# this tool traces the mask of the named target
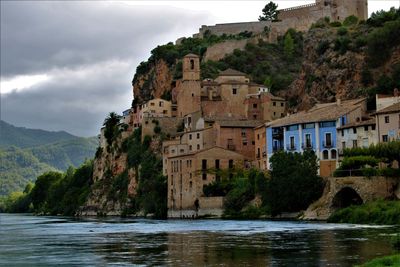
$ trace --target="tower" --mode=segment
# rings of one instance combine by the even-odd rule
[[[187,54],[183,59],[182,72],[183,70],[183,81],[187,81],[200,80],[200,63],[199,56],[198,56],[194,54]]]

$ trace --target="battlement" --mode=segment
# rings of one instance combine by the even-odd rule
[[[278,11],[280,12],[285,12],[295,10],[302,9],[310,7],[318,6],[318,4],[316,3],[311,3],[313,4],[309,4],[293,7],[288,8],[280,10]]]

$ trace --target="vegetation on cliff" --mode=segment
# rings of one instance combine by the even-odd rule
[[[291,109],[302,109],[310,107],[317,102],[334,101],[336,97],[347,99],[363,96],[369,97],[370,108],[374,109],[373,102],[376,93],[390,94],[395,87],[400,87],[400,65],[398,61],[400,54],[399,38],[400,26],[400,9],[393,8],[389,11],[380,11],[375,13],[366,21],[359,21],[354,15],[347,18],[342,22],[331,22],[327,19],[316,22],[308,32],[300,33],[291,29],[283,36],[278,37],[277,43],[267,43],[261,40],[249,42],[243,50],[237,50],[218,61],[201,61],[202,78],[215,78],[219,72],[229,68],[233,68],[248,74],[253,81],[270,87],[273,93],[286,97]],[[180,60],[186,53],[194,53],[202,57],[209,46],[231,38],[248,38],[252,33],[242,33],[241,36],[217,36],[209,34],[202,38],[186,38],[178,46],[171,43],[158,47],[152,51],[152,55],[147,62],[142,62],[136,72],[133,82],[135,86],[136,97],[141,100],[147,100],[153,97],[153,93],[159,89],[154,81],[157,77],[154,72],[154,66],[161,60],[167,62],[170,68],[170,76],[178,80],[181,76],[181,65]],[[170,84],[162,90],[170,90]],[[169,92],[163,91],[165,96],[170,96]],[[138,83],[141,78],[144,82]]]
[[[375,259],[361,265],[358,267],[383,267],[381,266],[390,267],[400,267],[400,254],[395,254],[397,255],[386,256],[378,258]]]
[[[396,225],[400,225],[400,201],[391,201],[377,200],[379,201],[369,202],[362,205],[354,206],[350,206],[346,208],[339,210],[335,212],[329,217],[328,222],[337,223],[369,224]]]

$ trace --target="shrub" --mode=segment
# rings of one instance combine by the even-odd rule
[[[347,34],[348,32],[347,28],[345,27],[341,27],[337,30],[337,34],[341,36],[343,36]]]
[[[339,21],[333,21],[335,22],[331,22],[330,25],[332,27],[341,27],[342,25],[343,24]]]
[[[153,130],[155,134],[157,134],[161,133],[161,127],[158,125],[156,125]]]
[[[316,50],[319,55],[321,55],[325,53],[328,48],[329,50],[330,44],[331,43],[327,40],[322,40],[318,45]]]
[[[350,16],[344,19],[346,20],[343,21],[343,25],[345,26],[349,26],[356,25],[358,22],[358,18],[356,16],[352,15]]]
[[[379,161],[378,159],[372,156],[355,156],[351,157],[344,157],[341,164],[340,168],[341,170],[360,169],[360,168],[368,165],[369,166],[374,167],[378,165]]]
[[[363,47],[367,45],[367,38],[364,36],[360,36],[356,38],[355,44],[357,48],[359,48]]]
[[[335,44],[334,49],[335,51],[339,51],[340,54],[345,54],[349,48],[351,41],[348,37],[340,37],[335,40]]]

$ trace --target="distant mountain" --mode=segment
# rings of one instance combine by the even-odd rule
[[[63,131],[57,132],[52,132],[43,130],[29,129],[22,127],[17,127],[0,120],[0,196],[19,190],[23,190],[26,185],[29,181],[34,181],[36,177],[45,172],[52,170],[64,171],[70,166],[77,167],[85,161],[85,159],[93,159],[98,142],[97,137],[84,138],[75,136]]]
[[[23,127],[16,127],[0,119],[0,147],[5,148],[3,147],[15,146],[20,148],[24,148],[31,147],[48,144],[56,142],[76,139],[77,137],[68,133],[64,131],[58,131],[56,132],[37,129],[30,129]]]

